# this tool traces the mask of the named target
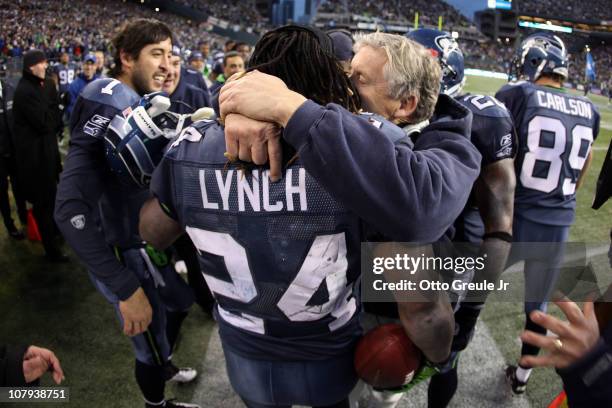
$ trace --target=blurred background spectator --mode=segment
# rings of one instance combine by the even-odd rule
[[[16,89],[13,107],[15,147],[19,184],[26,200],[32,203],[32,210],[38,225],[47,260],[55,262],[67,262],[68,258],[61,252],[56,241],[58,231],[53,218],[56,188],[61,167],[60,157],[58,149],[58,134],[63,128],[59,106],[59,99],[54,82],[46,77],[47,61],[43,52],[39,50],[31,50],[25,53],[23,60],[23,75]]]

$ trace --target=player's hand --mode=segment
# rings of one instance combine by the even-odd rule
[[[279,127],[272,123],[266,122],[260,122],[238,114],[228,114],[225,120],[225,129],[226,151],[229,158],[238,158],[243,161],[252,162],[258,165],[263,165],[269,162],[270,168],[270,178],[273,182],[277,181],[281,178],[282,168],[282,161],[281,132]]]
[[[51,350],[34,346],[30,346],[24,355],[23,364],[23,371],[25,380],[29,383],[38,379],[47,371],[51,371],[55,383],[59,385],[65,378],[59,360]]]
[[[294,112],[307,100],[303,96],[288,89],[285,83],[280,79],[274,76],[265,74],[255,70],[244,75],[236,74],[229,79],[221,89],[219,97],[220,113],[223,121],[229,113],[239,113],[250,118],[261,121],[272,122],[284,127]]]
[[[557,337],[541,335],[530,331],[524,331],[521,336],[522,341],[547,350],[549,354],[538,356],[525,356],[520,360],[520,365],[535,367],[546,366],[560,368],[567,367],[585,355],[597,342],[600,336],[599,328],[594,311],[594,305],[591,300],[584,303],[582,311],[576,303],[564,298],[554,303],[563,311],[567,318],[567,322],[539,311],[532,312],[530,316],[533,321],[552,332]]]
[[[145,332],[152,320],[152,309],[146,295],[140,286],[127,300],[119,302],[119,308],[124,322],[123,333],[131,337]]]

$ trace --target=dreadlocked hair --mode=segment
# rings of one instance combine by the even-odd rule
[[[276,76],[284,81],[288,88],[322,105],[330,103],[335,103],[354,113],[359,111],[361,104],[359,95],[337,59],[332,52],[326,51],[313,31],[299,27],[291,26],[270,31],[263,36],[257,43],[250,59],[248,71],[258,70],[267,74]]]

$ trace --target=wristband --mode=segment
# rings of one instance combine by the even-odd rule
[[[511,243],[513,242],[513,238],[512,235],[506,232],[500,231],[496,231],[484,234],[483,239],[484,240],[490,238],[495,238]]]

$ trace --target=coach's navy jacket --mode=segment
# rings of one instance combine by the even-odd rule
[[[439,239],[459,215],[466,203],[473,184],[480,172],[481,155],[470,141],[472,113],[447,95],[440,95],[431,124],[424,128],[412,148],[404,143],[396,144],[368,122],[335,104],[329,104],[324,107],[310,101],[305,102],[293,115],[284,131],[283,138],[296,149],[305,168],[333,197],[365,220],[376,230],[384,231],[390,239],[408,242],[433,242]]]

